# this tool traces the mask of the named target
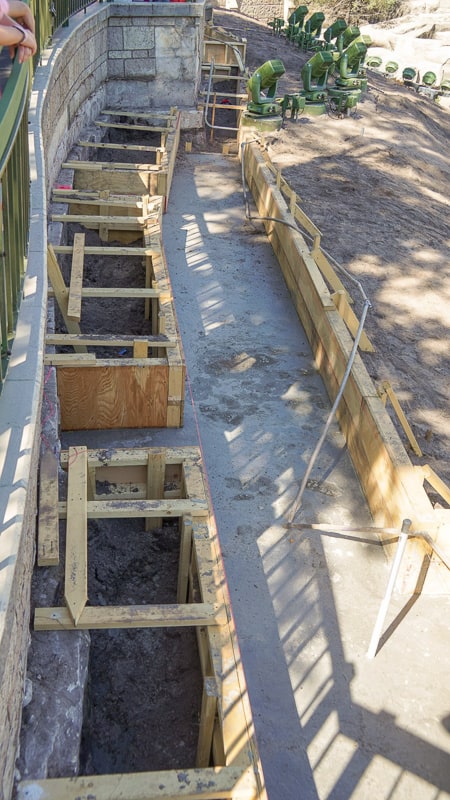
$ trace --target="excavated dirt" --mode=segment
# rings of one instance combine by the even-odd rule
[[[437,103],[369,69],[369,87],[352,116],[336,119],[326,115],[314,118],[303,114],[295,121],[287,119],[281,131],[267,136],[266,145],[272,161],[301,199],[301,206],[322,232],[322,247],[361,282],[373,306],[367,317],[366,330],[377,351],[363,354],[364,363],[376,386],[388,379],[399,399],[423,453],[422,459],[415,456],[394,417],[395,423],[414,463],[431,465],[448,484],[450,477],[449,347],[450,311],[450,223],[449,219],[450,169],[448,158],[450,113]],[[268,27],[233,12],[214,12],[214,23],[247,38],[247,63],[250,73],[268,58],[280,57],[286,70],[276,89],[280,96],[301,90],[300,69],[309,56],[283,39],[273,35]],[[362,311],[357,292],[343,279],[354,299],[356,313]]]
[[[20,756],[16,764],[21,778],[62,777],[191,768],[195,766],[202,692],[202,680],[195,629],[191,628],[157,628],[151,629],[89,630],[85,651],[80,647],[77,638],[55,632],[32,633],[27,672],[30,696],[23,710]],[[126,606],[176,603],[180,539],[179,526],[171,520],[164,520],[161,528],[146,532],[144,520],[89,520],[88,527],[88,605],[93,606]],[[97,299],[83,300],[81,332],[102,335],[151,335],[151,320],[144,319],[144,301]],[[83,287],[144,287],[145,269],[142,257],[107,257],[86,254],[84,264]],[[64,606],[65,524],[60,525],[60,565],[35,570],[32,591],[32,607]],[[73,244],[74,233],[84,233],[86,246],[118,246],[118,241],[102,242],[97,232],[74,223],[65,226],[64,243]],[[80,679],[72,665],[86,658],[88,651],[87,679],[80,691],[72,694],[74,683]],[[132,355],[129,349],[89,347],[100,358]],[[141,135],[113,132],[108,141],[148,144]],[[65,285],[70,283],[71,256],[58,256]],[[118,161],[118,150],[92,150],[99,161]],[[55,332],[66,332],[62,315],[55,308]],[[60,500],[66,496],[66,474],[60,472]],[[53,714],[49,711],[55,694],[64,698]],[[135,160],[136,151],[129,151],[120,160]],[[107,496],[109,488],[98,485],[96,491]],[[62,171],[59,181],[64,185],[69,177]],[[50,414],[50,402],[45,394],[46,413]],[[143,247],[142,240],[137,239],[133,246]],[[80,432],[80,444],[86,444],[84,434]],[[71,352],[71,347],[60,347],[61,352]]]

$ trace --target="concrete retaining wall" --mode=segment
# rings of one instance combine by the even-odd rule
[[[91,8],[75,29],[64,36],[59,31],[53,50],[44,56],[44,67],[36,72],[35,89],[43,96],[42,117],[42,137],[47,164],[47,193],[53,184],[62,162],[83,128],[98,116],[103,107],[146,110],[176,106],[182,109],[195,108],[197,100],[204,29],[204,3],[136,3],[123,5],[113,4]]]
[[[0,800],[11,798],[17,750],[29,633],[29,594],[35,547],[36,495],[41,434],[41,404],[44,396],[44,417],[56,413],[55,405],[46,400],[47,388],[43,364],[47,285],[46,259],[47,241],[47,206],[51,189],[70,148],[85,127],[108,104],[142,109],[177,105],[188,113],[196,103],[203,34],[203,3],[96,4],[70,21],[69,28],[62,29],[55,35],[52,48],[42,54],[42,64],[36,71],[30,103],[29,126],[31,176],[31,215],[29,257],[21,307],[6,380],[0,400],[0,784]]]
[[[289,14],[299,3],[294,3],[289,0],[212,0],[211,4],[213,7],[220,8],[241,13],[261,22],[267,22],[273,20],[274,17],[280,17],[287,19]]]

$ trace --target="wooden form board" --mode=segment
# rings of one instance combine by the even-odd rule
[[[205,45],[228,44],[228,51],[232,48],[236,48],[240,55],[242,61],[245,65],[246,59],[246,54],[247,42],[245,38],[235,36],[228,31],[216,25],[212,21],[205,24]],[[232,53],[227,55],[227,60],[223,63],[230,63],[230,58],[232,64],[236,64],[236,56]],[[209,60],[204,58],[204,62]]]
[[[425,530],[434,538],[446,536],[448,542],[450,533],[450,513],[435,513],[423,486],[423,477],[416,472],[359,355],[357,354],[337,414],[353,463],[375,521],[383,527],[400,527],[404,518],[412,520],[412,530]],[[267,221],[265,226],[293,301],[314,353],[316,361],[330,397],[334,401],[346,369],[353,342],[336,307],[310,250],[301,234],[277,222]],[[245,176],[260,215],[292,221],[289,209],[258,147],[250,143],[245,148]],[[406,592],[414,591],[423,563],[428,561],[431,549],[423,541],[416,539],[408,543],[408,565],[403,571],[401,589]],[[450,591],[448,569],[433,559],[424,588],[424,592],[439,593]]]
[[[77,551],[65,576],[77,603],[57,608],[37,608],[35,614],[35,627],[41,631],[118,628],[190,626],[196,630],[204,689],[201,709],[196,763],[191,766],[183,764],[180,769],[166,771],[22,781],[18,788],[18,798],[24,800],[34,792],[41,798],[78,798],[86,794],[107,800],[120,790],[120,796],[142,800],[187,798],[201,800],[267,800],[245,681],[236,636],[221,552],[213,517],[208,502],[200,450],[196,447],[120,450],[88,450],[84,447],[72,447],[61,453],[61,465],[68,473],[69,493],[67,511],[71,508],[70,497],[83,496],[82,510],[73,506],[75,520],[66,519],[67,528],[71,527],[72,542],[77,541]],[[103,518],[115,518],[116,511],[111,509],[111,503],[122,499],[121,486],[126,485],[134,489],[137,475],[139,491],[160,484],[161,463],[164,463],[164,484],[171,487],[174,475],[179,508],[180,540],[178,603],[169,605],[120,606],[90,606],[84,596],[84,573],[88,558],[85,542],[86,538],[87,509],[92,502],[104,506]],[[111,493],[104,495],[105,475],[111,479]],[[157,502],[166,503],[166,488]],[[101,494],[97,493],[97,481],[101,482]],[[156,479],[150,474],[156,465]]]
[[[113,213],[120,216],[145,216],[153,215],[161,225],[162,219],[163,197],[158,196],[143,195],[139,196],[113,194],[107,190],[103,191],[88,190],[84,191],[78,191],[74,189],[67,189],[55,188],[51,194],[54,202],[68,205],[72,213],[100,215],[102,213]]]
[[[151,304],[152,338],[134,337],[133,342],[133,358],[97,359],[94,353],[87,353],[87,344],[93,345],[93,340],[82,336],[78,319],[82,319],[80,305],[78,317],[68,317],[70,294],[64,285],[53,248],[49,252],[52,265],[52,281],[59,290],[57,298],[69,331],[63,343],[73,345],[74,353],[50,354],[46,355],[46,363],[56,367],[62,430],[77,430],[158,427],[179,427],[183,424],[185,381],[185,364],[173,306],[170,283],[163,251],[159,240],[157,247],[139,248],[140,255],[144,254],[146,269],[146,285],[143,289],[113,290],[80,288],[79,280],[75,283],[74,300],[89,296],[109,296],[120,298],[128,296],[143,297],[142,314],[149,318]],[[120,252],[120,248],[97,248],[105,257],[105,262],[114,253]],[[117,347],[117,336],[111,336],[111,347]],[[58,248],[74,254],[75,248]],[[124,248],[126,253],[130,250],[134,256],[136,248]],[[77,274],[80,274],[80,263],[76,260]],[[91,248],[84,248],[85,256]],[[152,349],[150,358],[148,352],[149,345]],[[155,346],[161,338],[161,347]]]
[[[132,165],[118,162],[114,163],[95,161],[74,161],[66,162],[62,167],[72,169],[74,173],[74,189],[78,191],[88,190],[101,191],[108,191],[113,194],[150,195],[158,195],[164,198],[165,208],[169,197],[180,136],[180,113],[175,111],[165,116],[166,124],[138,126],[145,134],[145,130],[160,133],[161,137],[160,164]],[[109,123],[100,121],[100,126],[131,127],[113,121]],[[137,117],[143,116],[136,112],[128,112]],[[101,113],[112,116],[113,112],[105,111]],[[164,116],[160,119],[164,123]]]
[[[157,236],[157,232],[161,226],[154,215],[138,217],[127,215],[121,216],[109,214],[96,214],[79,211],[73,214],[52,214],[52,221],[67,224],[73,222],[78,223],[88,229],[98,230],[100,239],[104,242],[113,241],[129,244],[135,241],[141,241],[148,237],[149,241]]]

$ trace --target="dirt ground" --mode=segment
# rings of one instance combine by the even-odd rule
[[[340,119],[302,115],[295,121],[287,119],[280,132],[268,135],[266,142],[271,159],[300,198],[302,208],[322,232],[322,247],[361,282],[372,305],[365,328],[377,351],[373,354],[363,353],[365,366],[377,386],[387,379],[397,394],[422,451],[423,458],[416,458],[397,422],[393,419],[414,463],[431,465],[446,482],[450,481],[449,447],[450,443],[449,378],[450,356],[448,339],[450,326],[450,222],[449,218],[450,168],[448,157],[450,111],[394,81],[370,70],[368,91],[364,93],[354,115]],[[279,96],[301,90],[300,69],[309,56],[284,39],[272,35],[269,28],[234,12],[214,12],[214,23],[247,38],[247,63],[250,73],[268,58],[281,58],[286,71],[276,87]],[[359,313],[362,306],[353,286],[346,282]]]

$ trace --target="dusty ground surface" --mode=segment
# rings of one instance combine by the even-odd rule
[[[300,198],[302,207],[322,232],[322,247],[361,282],[373,306],[367,317],[366,330],[376,349],[376,354],[363,354],[364,362],[376,385],[388,379],[401,402],[424,456],[417,458],[400,432],[414,463],[430,464],[446,481],[450,481],[449,447],[450,443],[449,378],[450,356],[448,339],[450,326],[450,223],[449,219],[450,167],[448,159],[450,113],[428,99],[370,70],[369,87],[353,116],[335,120],[327,115],[314,118],[303,114],[296,122],[287,119],[281,131],[266,138],[271,159]],[[247,38],[247,65],[250,72],[269,58],[280,57],[287,71],[278,84],[278,95],[301,90],[300,69],[309,56],[283,39],[272,35],[270,29],[236,13],[214,11],[214,23]],[[356,311],[362,310],[354,288],[347,284],[356,304]]]

